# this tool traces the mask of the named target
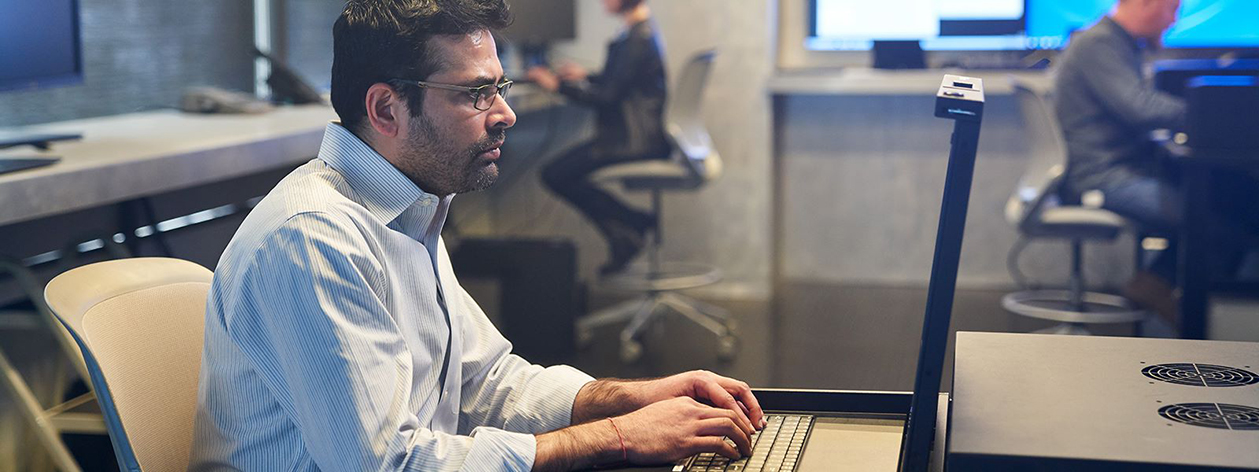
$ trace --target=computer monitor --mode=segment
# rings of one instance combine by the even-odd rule
[[[79,9],[77,0],[0,0],[0,50],[0,90],[25,90],[78,83],[83,79],[83,64],[80,46]]]
[[[920,41],[923,50],[1020,50],[1026,47],[1023,33],[1025,21],[1025,0],[888,0],[873,2],[866,0],[810,0],[810,33],[805,46],[813,50],[870,50],[876,41]]]
[[[1203,76],[1259,76],[1259,59],[1218,60],[1212,59],[1177,59],[1175,60],[1161,60],[1154,63],[1154,85],[1160,90],[1170,94],[1182,97],[1186,95],[1186,87],[1191,79]]]
[[[80,45],[79,8],[78,0],[0,0],[0,91],[22,91],[80,83],[83,78],[83,63]],[[33,133],[22,131],[5,131],[0,128],[0,149],[22,145],[32,145],[46,149],[50,142],[80,138],[81,135],[70,133]],[[47,165],[56,162],[57,158],[47,156],[0,159],[0,173]]]
[[[543,44],[563,40],[576,39],[575,0],[508,0],[513,18],[512,24],[502,31],[503,36],[514,43]]]
[[[919,40],[923,50],[953,50],[972,51],[995,50],[1059,49],[1065,46],[1073,32],[1089,27],[1114,8],[1116,0],[883,0],[875,2],[863,0],[810,0],[810,33],[805,46],[813,50],[869,50],[875,40]],[[1259,0],[1182,0],[1179,20],[1164,36],[1164,45],[1171,48],[1259,48],[1259,28],[1255,27],[1255,18],[1259,18]]]
[[[1171,48],[1259,48],[1259,29],[1256,25],[1256,20],[1259,16],[1259,0],[1182,0],[1178,21],[1173,25],[1164,37],[1164,46]],[[1041,49],[1056,49],[1065,46],[1072,32],[1091,26],[1114,7],[1116,0],[1028,0],[1027,23],[1027,36],[1029,44]]]

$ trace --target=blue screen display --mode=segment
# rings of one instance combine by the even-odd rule
[[[1259,47],[1259,0],[1182,0],[1178,21],[1173,25],[1164,38],[1164,44],[1168,47],[1203,48]],[[1091,26],[1114,7],[1115,0],[1034,0],[1028,2],[1026,32],[1029,46],[1044,49],[1060,48],[1065,45],[1071,32]]]
[[[77,6],[76,0],[0,0],[0,90],[29,88],[43,84],[76,80],[82,74],[79,48]]]

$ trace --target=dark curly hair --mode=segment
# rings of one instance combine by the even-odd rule
[[[467,34],[480,30],[500,30],[510,23],[509,7],[504,0],[350,0],[333,26],[333,61],[331,77],[331,100],[343,126],[353,131],[359,131],[366,116],[364,101],[368,89],[374,84],[397,78],[423,80],[442,68],[442,58],[429,49],[429,41],[433,36]],[[402,87],[396,90],[407,102],[412,116],[419,115],[424,91],[418,88]]]

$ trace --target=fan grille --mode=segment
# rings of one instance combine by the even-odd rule
[[[1244,369],[1210,364],[1188,363],[1167,363],[1148,366],[1142,369],[1142,373],[1149,378],[1174,384],[1195,386],[1214,387],[1231,387],[1248,385],[1259,383],[1259,375]]]
[[[1220,403],[1182,403],[1165,406],[1158,410],[1159,415],[1164,418],[1184,424],[1219,429],[1238,431],[1259,431],[1259,408],[1246,406]]]

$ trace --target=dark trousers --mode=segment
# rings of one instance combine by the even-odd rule
[[[1210,208],[1192,210],[1211,212],[1211,237],[1214,242],[1210,250],[1212,271],[1223,277],[1232,277],[1249,246],[1259,238],[1259,200],[1259,185],[1253,176],[1235,172],[1216,172],[1210,177],[1212,186]],[[1093,186],[1105,194],[1103,208],[1135,221],[1141,226],[1169,238],[1174,243],[1182,224],[1182,192],[1174,181],[1142,176],[1105,182]],[[1173,281],[1176,268],[1176,250],[1167,250],[1162,252],[1146,269],[1169,281]]]
[[[641,229],[655,218],[651,215],[629,207],[590,180],[591,174],[606,167],[638,161],[669,158],[666,152],[647,155],[609,155],[595,152],[592,142],[586,142],[571,148],[544,166],[541,172],[542,181],[551,191],[574,207],[596,226],[610,243],[618,229]]]

